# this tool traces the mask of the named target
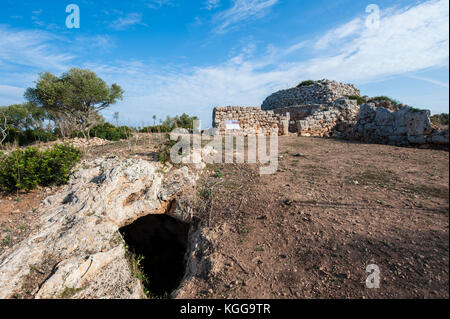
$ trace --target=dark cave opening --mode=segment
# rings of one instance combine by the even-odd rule
[[[140,269],[144,274],[147,279],[142,282],[149,293],[154,296],[166,296],[178,287],[184,275],[185,269],[185,256],[188,245],[188,238],[190,225],[179,221],[167,215],[156,214],[158,215],[148,215],[140,218],[128,225],[121,228],[120,231],[127,245],[130,252],[134,254],[134,258],[140,258]]]

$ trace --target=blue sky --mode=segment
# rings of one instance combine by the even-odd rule
[[[449,52],[449,0],[412,1],[288,0],[161,0],[107,1],[79,0],[27,1],[2,0],[0,14],[0,106],[22,102],[24,89],[34,84],[39,72],[49,71],[58,75],[72,67],[90,68],[110,84],[117,83],[125,89],[124,101],[114,105],[103,113],[109,121],[117,110],[124,125],[151,125],[153,114],[162,119],[184,112],[201,117],[204,128],[211,125],[212,107],[224,105],[260,105],[265,97],[277,90],[292,87],[302,80],[327,78],[355,84],[366,96],[388,95],[413,106],[430,109],[433,113],[448,112],[449,102],[448,84]],[[67,29],[66,24],[66,5],[77,4],[80,10],[80,28]],[[380,11],[379,24],[375,27],[366,23],[374,16],[365,8],[374,3]]]

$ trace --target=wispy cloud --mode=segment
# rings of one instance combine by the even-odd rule
[[[44,70],[51,69],[62,70],[67,67],[67,63],[75,57],[71,54],[63,53],[51,43],[56,40],[62,41],[63,39],[49,32],[36,30],[16,30],[0,26],[0,68],[6,69],[15,66],[28,66]]]
[[[279,0],[234,0],[232,7],[224,11],[217,14],[214,18],[214,22],[216,25],[214,31],[218,33],[224,33],[228,31],[233,28],[237,27],[237,24],[251,20],[261,18],[265,16],[270,8],[276,4]]]
[[[1,99],[0,106],[3,105],[7,105],[19,103],[21,102],[21,100],[17,98],[22,96],[24,92],[24,88],[12,86],[4,85],[0,85],[0,95]]]
[[[126,16],[118,18],[111,23],[111,27],[116,30],[124,30],[131,26],[136,25],[142,25],[146,26],[146,24],[142,22],[142,14],[140,13],[130,13],[126,15]]]
[[[416,6],[398,10],[388,10],[383,13],[379,29],[374,30],[366,28],[362,17],[357,17],[349,22],[330,30],[320,37],[281,48],[273,47],[269,53],[256,57],[248,55],[248,45],[238,54],[223,63],[206,67],[174,70],[170,72],[161,72],[153,70],[145,72],[138,70],[133,76],[133,81],[124,80],[123,83],[133,83],[133,87],[128,88],[130,94],[123,107],[133,106],[139,114],[146,113],[155,108],[164,107],[165,112],[177,113],[187,109],[196,111],[204,119],[209,118],[211,107],[217,105],[259,105],[266,96],[276,90],[290,87],[305,79],[330,78],[345,82],[366,83],[377,81],[393,76],[412,76],[419,71],[448,66],[449,22],[447,0],[424,2]],[[300,50],[309,50],[315,54],[314,58],[304,60],[291,58]],[[442,86],[449,84],[425,78],[421,79]],[[145,96],[140,94],[141,90],[146,92]],[[289,54],[291,59],[284,60]]]
[[[142,118],[151,118],[153,112],[160,116],[188,111],[206,120],[210,118],[211,107],[218,105],[259,105],[266,96],[276,90],[293,86],[301,80],[327,78],[362,84],[398,75],[417,78],[438,85],[448,87],[448,83],[420,76],[419,71],[448,66],[449,50],[449,5],[447,0],[431,0],[408,8],[383,11],[379,29],[367,29],[363,23],[364,17],[357,17],[326,32],[321,36],[284,47],[271,46],[270,50],[260,50],[252,44],[248,44],[226,61],[218,64],[202,67],[175,66],[169,69],[144,61],[124,62],[112,61],[103,65],[86,62],[78,66],[91,68],[109,83],[116,82],[125,88],[125,101],[115,106],[109,112],[133,109],[133,113],[125,111],[131,124],[141,124]],[[13,31],[0,28],[0,69],[15,63],[29,64],[48,69],[48,63],[56,68],[64,66],[72,57],[61,53],[47,44],[50,35],[46,33],[39,34],[29,31]],[[300,51],[306,51],[315,57],[306,59],[296,57]],[[15,89],[5,88],[11,92]]]
[[[410,78],[419,80],[434,84],[445,88],[449,88],[449,83],[427,77],[421,76],[420,75],[408,74],[409,75],[405,75]]]
[[[145,3],[145,5],[149,8],[154,9],[158,9],[162,7],[164,5],[170,4],[172,3],[171,0],[146,0]]]
[[[203,8],[207,10],[211,10],[215,9],[220,6],[220,0],[207,0],[205,3],[204,7]]]

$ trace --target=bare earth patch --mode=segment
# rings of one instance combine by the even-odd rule
[[[224,257],[223,269],[215,276],[198,282],[197,287],[182,297],[231,298],[448,298],[449,236],[449,189],[448,152],[442,151],[353,143],[331,139],[292,137],[281,137],[279,144],[280,159],[278,172],[273,175],[259,176],[257,168],[247,165],[211,165],[199,188],[202,194],[211,194],[204,199],[200,208],[218,238],[216,250]],[[365,288],[366,268],[369,264],[377,264],[381,271],[381,289]]]

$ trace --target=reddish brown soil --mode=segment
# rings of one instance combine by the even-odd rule
[[[442,151],[351,143],[330,139],[291,137],[281,137],[279,145],[280,157],[279,170],[275,175],[259,176],[257,168],[246,165],[215,165],[203,179],[201,189],[211,188],[211,195],[204,205],[211,218],[210,226],[217,232],[217,250],[227,261],[218,275],[207,280],[199,280],[196,288],[190,293],[190,297],[223,298],[449,298],[449,153]],[[378,265],[381,272],[380,290],[365,288],[366,268],[370,263]]]
[[[51,188],[41,188],[28,192],[20,192],[12,194],[0,194],[0,255],[9,247],[10,247],[26,238],[38,224],[37,222],[41,215],[39,208],[42,200],[58,191],[59,187],[55,187]]]

